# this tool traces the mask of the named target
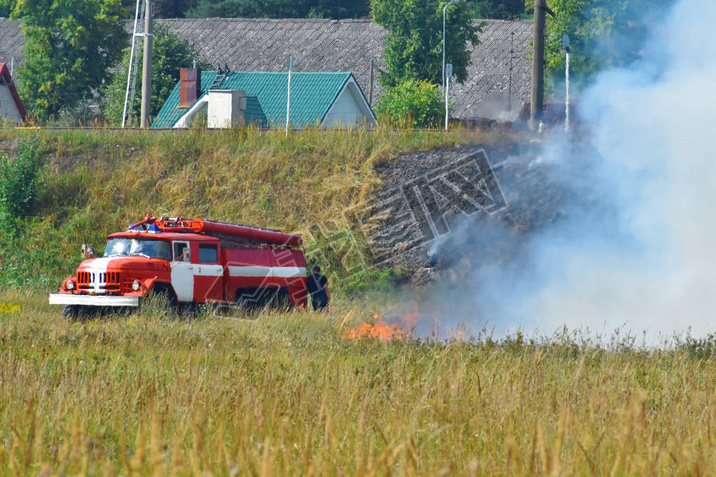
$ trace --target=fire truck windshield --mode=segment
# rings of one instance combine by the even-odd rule
[[[148,258],[155,258],[167,260],[171,260],[171,247],[169,243],[163,240],[147,239],[112,238],[108,240],[106,250],[105,248],[104,257],[117,256],[142,256]]]

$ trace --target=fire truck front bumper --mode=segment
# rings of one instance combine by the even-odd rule
[[[64,293],[55,293],[49,295],[49,305],[66,305],[89,306],[112,307],[139,307],[140,296],[119,296],[97,295],[96,296]]]

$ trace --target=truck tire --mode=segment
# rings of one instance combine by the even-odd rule
[[[290,294],[288,288],[283,287],[278,289],[275,293],[272,303],[272,307],[279,310],[283,311],[287,311],[291,309],[293,305],[290,298]]]
[[[291,307],[289,292],[287,288],[275,288],[270,288],[238,289],[235,296],[235,305],[248,313],[253,313],[260,312],[265,309],[287,309]]]
[[[166,310],[170,313],[176,313],[178,309],[177,298],[171,286],[167,284],[159,283],[160,284],[155,284],[149,292],[146,298],[153,299],[152,301],[157,300],[161,300],[162,302],[166,302]]]
[[[79,307],[74,305],[63,305],[61,316],[66,320],[69,321],[75,321],[79,314]]]
[[[62,317],[70,322],[84,322],[89,320],[96,315],[102,313],[102,310],[96,307],[76,305],[64,305],[62,311]]]

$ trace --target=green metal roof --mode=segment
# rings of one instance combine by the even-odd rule
[[[285,127],[288,72],[230,72],[219,84],[213,85],[218,73],[213,71],[201,71],[201,99],[210,88],[224,90],[243,90],[248,97],[254,96],[258,99],[256,103],[247,100],[247,110],[245,117],[247,123],[252,122],[248,116],[259,122],[262,116],[270,127]],[[290,117],[293,127],[300,128],[318,124],[323,120],[345,85],[353,75],[349,72],[294,72],[291,81],[291,104]],[[178,82],[151,127],[171,127],[187,112],[188,108],[179,108],[179,84]]]

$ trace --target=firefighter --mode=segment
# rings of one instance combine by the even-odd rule
[[[312,268],[312,274],[307,277],[307,288],[308,292],[311,296],[313,309],[317,311],[325,309],[328,305],[330,300],[330,295],[327,284],[327,278],[319,273],[321,272],[320,266],[317,265]]]

